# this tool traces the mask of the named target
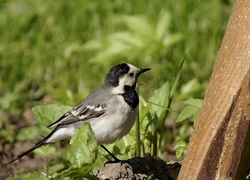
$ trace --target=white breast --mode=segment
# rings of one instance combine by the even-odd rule
[[[107,115],[106,115],[101,118],[92,119],[89,121],[94,132],[97,140],[98,144],[109,144],[115,142],[116,140],[121,138],[129,132],[134,124],[138,110],[138,108],[137,108],[132,111],[132,110],[123,100],[117,104],[117,106],[110,109],[112,112],[108,112]]]

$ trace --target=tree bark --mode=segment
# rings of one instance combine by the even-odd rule
[[[184,160],[183,165],[178,178],[180,180],[195,180],[218,179],[246,179],[247,172],[250,168],[250,132],[249,128],[250,116],[250,0],[236,0],[233,9],[219,53],[216,62],[208,88],[195,129],[190,142],[187,154]]]

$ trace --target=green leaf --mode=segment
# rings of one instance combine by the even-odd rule
[[[71,146],[69,154],[72,165],[71,167],[59,173],[53,175],[53,178],[60,179],[64,177],[85,177],[89,179],[94,179],[96,178],[88,174],[92,170],[93,166],[98,154],[98,146],[93,132],[89,123],[87,121],[83,126],[79,128],[79,129],[74,135],[71,139],[70,142]]]
[[[195,107],[201,108],[203,101],[202,99],[189,99],[186,101],[184,101],[184,104],[192,106],[197,106]]]
[[[10,142],[14,142],[14,138],[15,134],[13,130],[6,129],[2,128],[0,131],[0,137],[3,138],[4,136],[4,139]]]
[[[194,78],[190,80],[187,83],[183,84],[182,85],[181,90],[180,88],[180,93],[182,97],[189,97],[196,93],[201,89],[202,89],[201,84],[197,79],[198,78]]]
[[[196,122],[195,121],[197,120],[200,113],[200,110],[195,114],[194,115],[192,118],[192,121]]]
[[[37,126],[29,126],[31,127],[27,127],[20,129],[17,135],[17,140],[20,141],[34,140],[39,134],[40,136],[41,130],[41,128]]]
[[[98,178],[96,178],[96,177],[89,174],[89,169],[91,169],[92,165],[85,165],[83,166],[79,168],[78,168],[75,166],[73,166],[59,173],[55,173],[53,176],[53,179],[63,179],[65,177],[71,177],[72,180],[72,177],[77,178],[84,178],[84,177],[91,180],[91,179],[96,180],[98,180]]]
[[[176,144],[174,148],[176,151],[176,157],[179,158],[180,158],[187,149],[187,143],[183,140],[180,141]]]
[[[130,29],[130,31],[135,33],[143,37],[144,35],[144,38],[148,38],[154,34],[153,26],[145,16],[142,16],[138,15],[136,16],[125,16],[121,17],[121,21]]]
[[[187,105],[189,105],[185,107],[179,115],[176,121],[176,122],[180,122],[186,119],[194,117],[193,118],[193,120],[194,122],[197,118],[199,114],[201,106],[202,106],[203,100],[199,99],[189,99],[183,103]]]
[[[194,116],[198,113],[199,113],[200,108],[195,106],[186,106],[181,112],[178,117],[176,121],[176,122],[180,122],[186,119],[190,118]]]
[[[70,142],[71,146],[70,151],[70,162],[75,166],[78,168],[81,168],[82,166],[87,167],[89,167],[84,170],[86,174],[88,172],[92,169],[92,168],[95,161],[97,157],[98,151],[98,146],[95,138],[94,133],[91,128],[90,124],[87,121],[75,134],[71,139]]]
[[[52,146],[43,146],[39,148],[34,151],[35,153],[41,155],[42,156],[55,155],[55,154],[59,155],[60,154],[56,151],[58,150],[56,147]]]
[[[126,32],[118,32],[113,34],[109,36],[110,41],[116,42],[120,42],[125,45],[132,47],[142,47],[144,46],[144,42],[142,40],[138,35],[128,32],[124,31]]]
[[[163,39],[165,34],[166,34],[170,24],[170,14],[166,11],[165,10],[160,13],[160,17],[157,23],[156,28],[156,37],[158,40],[162,40]]]
[[[17,101],[20,95],[18,92],[10,92],[8,93],[7,93],[3,96],[1,96],[0,103],[0,109],[6,110],[11,108],[14,102]]]
[[[169,95],[170,87],[168,82],[166,82],[162,87],[154,91],[153,95],[149,98],[149,103],[150,101],[149,108],[150,114],[152,115],[156,113],[157,117],[161,118],[160,119],[164,118],[162,116],[167,109],[169,101]]]
[[[35,119],[40,125],[47,126],[52,123],[59,119],[61,116],[71,109],[72,109],[72,107],[64,105],[52,104],[50,105],[41,105],[33,107],[32,109]]]
[[[154,113],[153,120],[154,126],[157,127],[159,122],[159,118],[156,113]]]
[[[34,171],[36,172],[27,173],[29,174],[22,175],[20,179],[23,180],[32,180],[30,179],[34,180],[38,180],[45,179],[45,174],[44,176],[41,172],[37,171]]]
[[[165,36],[165,38],[163,40],[163,46],[166,48],[170,47],[177,43],[178,42],[183,39],[184,36],[180,33],[176,33],[169,35]]]

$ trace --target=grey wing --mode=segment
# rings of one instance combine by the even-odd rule
[[[50,128],[54,127],[59,125],[70,124],[80,121],[84,121],[93,118],[95,118],[106,115],[108,101],[110,100],[112,95],[108,93],[109,91],[108,89],[101,87],[94,92],[90,95],[82,102],[69,111],[60,118],[55,122],[48,126]]]
[[[89,105],[85,106],[82,104],[80,104],[65,114],[61,117],[55,122],[49,125],[48,128],[51,128],[59,125],[63,125],[75,123],[79,121],[84,121],[92,118],[96,118],[102,116],[104,116],[106,113],[106,109],[107,105],[103,103],[104,104],[93,105]]]

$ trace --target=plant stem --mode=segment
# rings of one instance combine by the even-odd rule
[[[140,140],[140,127],[139,116],[139,112],[136,120],[136,157],[140,157],[141,156],[141,152],[140,143],[141,145]]]

